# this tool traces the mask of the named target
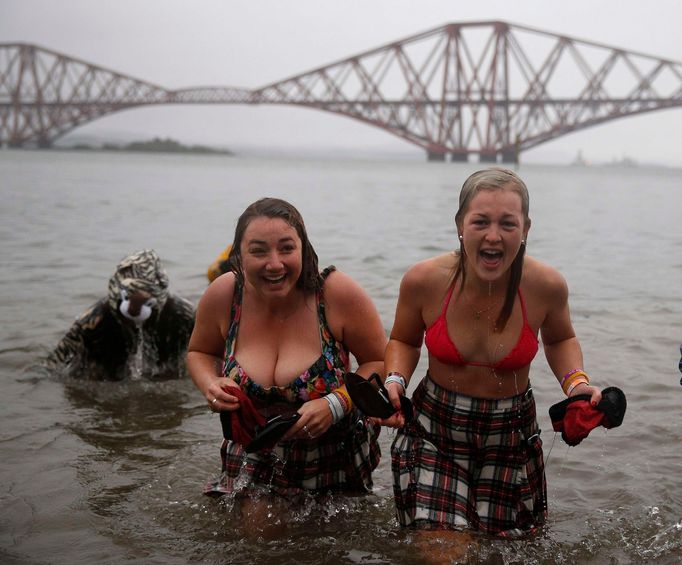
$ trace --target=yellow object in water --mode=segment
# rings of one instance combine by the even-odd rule
[[[228,262],[230,253],[232,249],[232,245],[231,244],[226,247],[209,267],[207,273],[207,277],[210,283],[211,282],[221,275],[229,271]]]

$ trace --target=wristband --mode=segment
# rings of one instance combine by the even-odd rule
[[[345,415],[343,407],[339,398],[335,393],[331,393],[323,397],[328,403],[332,416],[332,423],[335,424],[342,420]]]
[[[579,381],[584,382],[587,384],[590,382],[589,377],[584,371],[580,370],[574,370],[567,374],[562,380],[561,385],[566,395],[569,395]]]
[[[338,395],[344,406],[344,411],[346,414],[350,412],[353,406],[353,403],[348,392],[343,388],[337,388],[333,393]]]
[[[397,372],[393,371],[389,372],[384,382],[384,385],[387,385],[392,382],[396,382],[402,386],[405,391],[407,387],[405,377],[401,374]]]
[[[563,387],[565,382],[571,377],[576,374],[579,373],[584,373],[582,369],[576,368],[564,374],[560,381],[561,386]]]
[[[587,379],[583,378],[579,378],[574,381],[571,384],[568,388],[566,392],[567,396],[569,396],[576,387],[582,384],[586,384],[589,385],[589,381]]]

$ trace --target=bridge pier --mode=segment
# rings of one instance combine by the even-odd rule
[[[468,154],[465,152],[458,152],[456,153],[454,152],[450,154],[450,158],[451,162],[468,162]]]
[[[449,157],[450,162],[468,162],[468,153],[464,152],[453,152],[448,154],[439,152],[431,151],[427,151],[427,160],[430,162],[444,162]]]
[[[479,163],[491,163],[495,164],[499,163],[510,164],[519,164],[519,156],[517,150],[506,150],[499,152],[479,152]]]
[[[427,161],[432,162],[445,161],[446,155],[445,153],[436,152],[432,151],[427,151]]]
[[[519,164],[519,156],[517,150],[508,150],[501,153],[502,161],[503,163],[514,164]]]

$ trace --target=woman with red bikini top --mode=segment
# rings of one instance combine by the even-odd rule
[[[540,335],[547,362],[567,395],[589,394],[593,403],[601,399],[601,390],[590,385],[583,367],[582,353],[570,319],[567,284],[560,273],[548,265],[524,254],[530,225],[527,185],[512,171],[492,167],[472,174],[463,185],[455,218],[460,249],[420,262],[409,269],[402,279],[393,327],[385,356],[385,386],[396,409],[418,364],[424,342],[428,351],[428,371],[411,394],[415,417],[408,424],[400,413],[381,422],[399,429],[392,446],[392,466],[397,517],[401,525],[425,530],[424,535],[439,529],[475,529],[490,534],[529,531],[543,523],[546,513],[546,489],[542,448],[529,376],[531,363],[537,352]]]

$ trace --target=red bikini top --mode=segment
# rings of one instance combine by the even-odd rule
[[[495,363],[490,363],[467,361],[462,357],[450,336],[447,329],[446,312],[454,290],[453,284],[446,298],[441,314],[425,332],[425,343],[429,352],[442,363],[461,366],[478,366],[504,370],[518,370],[530,364],[538,350],[538,340],[528,322],[524,299],[519,287],[518,293],[523,317],[523,324],[517,344],[504,358]]]

